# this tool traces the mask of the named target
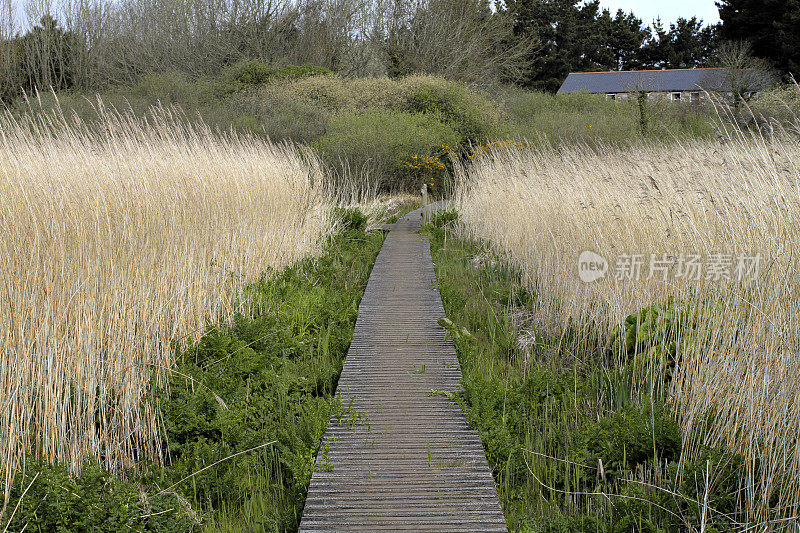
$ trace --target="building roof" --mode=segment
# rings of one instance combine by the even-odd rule
[[[558,92],[569,93],[585,90],[591,93],[624,93],[642,90],[653,92],[691,91],[695,90],[718,88],[724,84],[724,69],[718,68],[699,68],[697,69],[682,69],[626,71],[586,72],[570,73],[562,85]]]

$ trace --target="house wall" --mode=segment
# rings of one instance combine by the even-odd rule
[[[650,92],[648,94],[649,98],[662,99],[667,99],[678,102],[685,103],[702,103],[707,100],[707,96],[701,91],[676,91],[672,92],[660,91]],[[632,93],[607,93],[606,95],[607,99],[620,101],[636,96]],[[678,98],[674,97],[677,93],[681,96]]]

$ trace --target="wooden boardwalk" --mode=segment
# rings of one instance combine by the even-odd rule
[[[478,434],[468,427],[460,407],[451,403],[446,394],[460,389],[461,373],[454,347],[436,321],[445,314],[435,280],[428,239],[413,232],[419,228],[420,213],[416,211],[394,224],[377,259],[359,309],[354,335],[337,389],[347,411],[341,419],[331,418],[313,475],[300,526],[300,532],[384,531],[506,531],[506,524]]]

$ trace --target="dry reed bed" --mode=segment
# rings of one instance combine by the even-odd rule
[[[330,214],[318,164],[289,147],[272,145],[253,138],[215,134],[202,125],[191,126],[177,113],[162,108],[143,121],[100,108],[103,128],[95,129],[59,115],[17,120],[6,114],[0,117],[0,399],[0,462],[8,481],[30,452],[47,460],[67,463],[75,471],[91,456],[115,471],[129,467],[142,458],[159,460],[159,412],[147,393],[153,377],[162,383],[173,362],[172,344],[196,336],[211,322],[230,317],[245,283],[257,278],[269,267],[278,269],[318,251],[331,228]]]
[[[480,159],[469,170],[461,169],[455,203],[467,235],[489,241],[500,255],[519,270],[538,296],[533,313],[541,332],[557,338],[571,328],[579,340],[572,355],[582,363],[596,362],[609,352],[611,332],[629,313],[672,298],[688,303],[697,319],[694,334],[682,336],[675,375],[664,394],[676,409],[685,434],[684,458],[697,457],[700,444],[723,444],[746,458],[739,497],[746,521],[760,522],[800,514],[800,339],[800,274],[797,267],[800,248],[800,151],[796,137],[786,133],[752,139],[742,132],[730,132],[722,142],[687,143],[670,146],[642,146],[628,150],[572,148],[549,152],[511,148]],[[705,257],[716,253],[733,255],[732,280],[678,279],[675,266],[663,280],[659,274],[647,280],[651,255],[699,254]],[[611,262],[607,277],[593,283],[583,283],[578,276],[578,255],[586,249],[601,254]],[[645,257],[641,280],[615,279],[615,259],[639,253]],[[738,281],[734,270],[738,255],[762,255],[756,279]],[[641,379],[641,387],[652,387],[652,380]],[[691,330],[684,315],[682,327],[684,332]]]

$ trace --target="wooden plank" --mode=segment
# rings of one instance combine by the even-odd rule
[[[300,526],[301,532],[390,531],[507,531],[493,480],[478,435],[468,426],[460,408],[449,400],[447,394],[460,391],[461,373],[454,346],[436,320],[446,315],[436,286],[428,239],[415,233],[420,226],[421,210],[414,211],[394,224],[377,259],[361,303],[353,340],[336,390],[346,408],[343,417],[330,419],[323,444],[324,453],[319,453]]]

